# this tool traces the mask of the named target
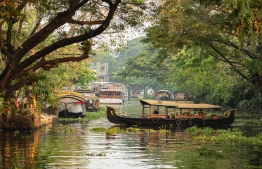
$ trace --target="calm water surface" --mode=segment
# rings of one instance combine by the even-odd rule
[[[177,129],[170,131],[161,130],[143,129],[134,130],[123,128],[121,133],[97,132],[93,131],[94,128],[111,128],[118,129],[105,118],[101,118],[90,122],[76,122],[68,124],[54,124],[42,127],[40,130],[29,132],[0,132],[0,148],[1,152],[0,159],[0,168],[7,169],[12,168],[39,169],[37,168],[78,169],[122,169],[170,169],[174,168],[193,169],[223,169],[262,168],[261,163],[261,145],[248,145],[229,143],[231,144],[213,143],[202,143],[199,141],[193,141],[190,133]],[[119,108],[128,115],[128,105],[140,110],[140,107],[130,102],[126,103],[124,107]],[[261,132],[261,127],[255,130],[254,134]],[[238,121],[233,126],[238,127]],[[247,126],[242,129],[247,131]],[[250,134],[252,132],[245,132]]]

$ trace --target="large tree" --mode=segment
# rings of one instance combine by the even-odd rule
[[[160,56],[167,56],[173,60],[174,66],[179,67],[180,72],[175,75],[176,81],[181,80],[179,84],[187,89],[196,90],[203,93],[202,97],[209,95],[209,99],[217,97],[217,102],[233,102],[234,107],[241,99],[246,106],[249,100],[251,104],[261,108],[262,72],[262,57],[261,42],[262,24],[261,20],[262,16],[262,0],[186,0],[182,1],[178,0],[169,0],[164,2],[164,5],[160,7],[155,17],[158,21],[151,27],[147,31],[147,37],[145,41],[148,42],[161,51]],[[223,76],[227,76],[226,80]]]
[[[199,58],[200,64],[203,59],[213,56],[218,62],[220,61],[224,63],[225,67],[229,66],[231,71],[236,72],[243,80],[247,81],[258,88],[262,90],[262,52],[261,48],[262,18],[262,0],[230,0],[232,1],[224,0],[208,0],[187,0],[183,1],[175,0],[167,0],[159,10],[156,16],[158,18],[158,22],[147,30],[147,37],[146,41],[152,43],[155,47],[164,49],[170,53],[174,54],[186,46],[187,48],[196,47],[200,48],[197,52],[201,52],[201,58]]]
[[[55,67],[59,66],[59,64],[72,61],[75,62],[89,58],[89,52],[92,46],[97,44],[96,38],[103,33],[116,33],[116,30],[123,30],[129,26],[135,26],[141,23],[141,19],[145,8],[145,3],[139,0],[65,0],[58,1],[48,0],[25,0],[19,1],[15,0],[7,1],[3,0],[0,4],[1,11],[0,14],[0,54],[1,58],[0,65],[0,96],[8,105],[15,91],[20,89],[24,86],[33,84],[39,80],[38,70],[42,69],[47,71]],[[61,49],[72,45],[78,46],[82,53],[63,53]],[[5,117],[5,121],[9,121],[12,113],[8,110]],[[102,37],[105,42],[107,37]]]

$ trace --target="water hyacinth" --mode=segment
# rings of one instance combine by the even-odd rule
[[[241,144],[242,144],[246,143],[251,144],[249,143],[258,145],[256,144],[262,145],[262,134],[258,134],[257,136],[247,137],[248,136],[243,136],[243,133],[237,128],[235,128],[227,130],[218,129],[216,130],[208,127],[206,128],[202,128],[192,127],[187,129],[186,130],[186,131],[192,134],[192,139],[203,143],[204,142],[222,143]]]

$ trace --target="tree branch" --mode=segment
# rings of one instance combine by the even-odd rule
[[[224,59],[237,73],[245,79],[249,81],[249,78],[246,76],[234,66],[232,62],[231,62],[218,50],[211,44],[211,46],[210,44],[211,48],[223,58],[224,58]]]
[[[79,42],[81,42],[94,37],[100,34],[109,27],[110,21],[111,21],[119,3],[121,2],[121,0],[117,0],[113,6],[110,6],[110,10],[107,17],[102,25],[100,25],[97,29],[93,30],[91,30],[88,32],[84,34],[77,36],[64,39],[62,39],[56,42],[45,48],[40,51],[37,52],[33,55],[26,59],[17,66],[19,67],[16,67],[16,71],[20,72],[21,71],[32,64],[36,61],[42,57],[43,57],[60,48]]]
[[[231,42],[227,42],[219,40],[214,40],[212,41],[218,42],[224,44],[228,46],[230,46],[235,49],[238,50],[239,50],[239,46],[238,46],[235,44]],[[240,50],[252,59],[259,58],[255,56],[257,55],[253,53],[248,50],[244,49]]]

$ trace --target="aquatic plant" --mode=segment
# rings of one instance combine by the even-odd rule
[[[244,136],[242,132],[237,128],[234,128],[230,130],[217,129],[217,130],[210,128],[197,128],[194,127],[186,129],[186,132],[192,133],[192,139],[203,143],[208,142],[208,143],[212,142],[216,143],[221,143],[240,144],[246,144],[250,145],[251,144],[258,145],[262,145],[262,134],[259,134],[255,136],[250,137]]]
[[[104,128],[92,128],[91,131],[96,132],[107,132],[108,129]]]
[[[121,127],[115,127],[111,128],[95,128],[91,129],[91,131],[96,132],[105,132],[110,135],[116,134],[119,133],[126,133],[126,131],[121,129],[119,128]]]
[[[159,130],[159,132],[163,134],[164,132],[164,134],[170,132],[170,130],[169,130],[164,127],[160,127]]]
[[[110,135],[116,134],[119,133],[125,133],[125,130],[123,130],[118,127],[112,127],[114,128],[109,128],[106,133]]]
[[[128,132],[135,133],[140,131],[141,129],[137,127],[129,127],[125,130]]]
[[[106,153],[102,152],[99,153],[93,152],[85,154],[88,156],[106,156]]]
[[[151,129],[150,127],[149,132],[154,133],[152,132],[156,132],[156,130],[155,129]]]
[[[75,130],[72,126],[68,125],[63,125],[62,130],[64,130],[66,132],[75,132]]]
[[[213,157],[218,159],[220,158],[224,158],[224,156],[221,152],[209,149],[207,147],[203,147],[195,150],[197,151],[195,152],[198,152],[200,157],[210,157],[208,158]]]
[[[125,133],[129,133],[133,134],[141,131],[142,129],[139,127],[132,127],[122,128],[118,127],[114,127],[112,128],[108,128],[110,129],[104,128],[92,128],[91,131],[96,132],[106,132],[108,134],[114,134]],[[159,130],[154,129],[150,128],[148,130],[149,133],[154,133],[158,132],[162,134],[165,134],[171,131],[163,127],[160,127]]]

